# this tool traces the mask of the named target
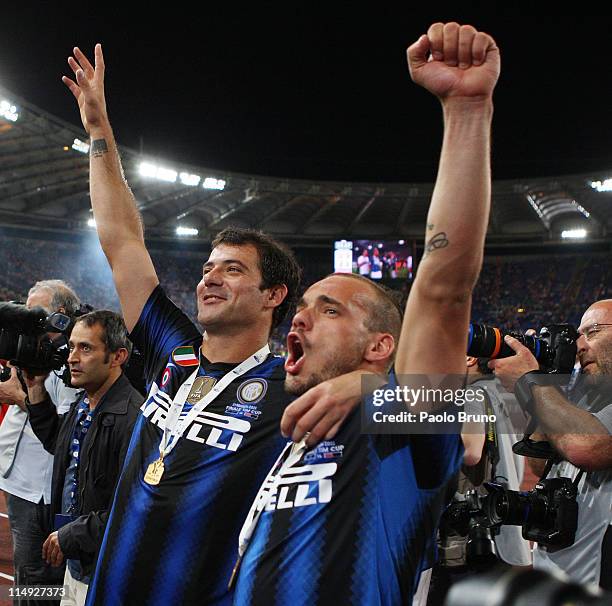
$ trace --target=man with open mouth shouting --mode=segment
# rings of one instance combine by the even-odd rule
[[[197,287],[198,321],[205,329],[204,335],[165,295],[144,242],[143,229],[133,196],[123,176],[119,155],[107,115],[104,91],[104,62],[101,45],[95,47],[95,68],[77,47],[68,61],[76,79],[63,78],[77,100],[84,126],[91,138],[90,182],[92,206],[102,247],[110,263],[131,340],[144,355],[148,394],[137,420],[87,599],[89,604],[228,604],[232,600],[226,584],[234,563],[234,545],[250,503],[266,473],[284,444],[278,428],[284,407],[291,399],[284,390],[283,359],[270,353],[268,342],[271,329],[280,324],[297,294],[301,272],[291,252],[271,238],[255,230],[225,229],[214,241]]]
[[[421,572],[432,565],[430,556],[443,501],[441,496],[461,464],[462,451],[459,435],[363,435],[357,409],[340,418],[326,399],[330,385],[317,383],[349,371],[384,373],[394,360],[399,385],[411,384],[409,375],[454,375],[463,378],[472,292],[481,267],[490,203],[490,177],[489,158],[492,95],[499,73],[499,52],[492,37],[466,25],[436,23],[407,50],[411,78],[436,96],[442,104],[445,128],[439,171],[427,220],[425,252],[407,302],[403,324],[397,306],[384,290],[361,276],[334,274],[311,286],[300,300],[288,339],[286,387],[291,394],[304,394],[286,409],[281,427],[292,438],[264,481],[241,530],[234,602],[237,606],[260,605],[410,604]],[[324,437],[315,448],[309,446]]]

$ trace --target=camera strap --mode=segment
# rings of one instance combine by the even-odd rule
[[[16,370],[16,374],[19,381],[25,394],[27,395],[28,393],[28,389],[23,376],[22,369],[17,367]]]
[[[495,470],[496,466],[499,461],[499,449],[498,438],[494,423],[488,420],[485,425],[486,430],[485,439],[485,446],[486,452],[492,467],[491,473],[493,478],[495,477]],[[485,395],[484,408],[485,406],[485,413],[488,419],[494,418],[494,410],[491,403],[490,398],[486,390],[483,390]]]
[[[584,473],[584,470],[580,470],[573,483],[574,488],[577,490],[578,488],[579,483]]]
[[[555,462],[555,460],[551,458],[550,457],[547,461],[542,474],[538,481],[540,482],[544,480],[548,475],[552,467]]]

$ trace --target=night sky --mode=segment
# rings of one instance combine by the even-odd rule
[[[404,51],[434,20],[467,22],[495,36],[502,53],[502,76],[496,90],[493,163],[495,179],[549,175],[612,169],[612,98],[610,82],[611,37],[608,17],[530,17],[504,14],[492,7],[485,14],[398,10],[395,4],[370,3],[359,10],[337,1],[334,8],[305,3],[282,9],[263,2],[246,11],[237,3],[225,8],[201,2],[197,11],[175,2],[158,9],[144,7],[140,13],[120,11],[118,4],[88,12],[76,4],[24,2],[22,6],[6,7],[0,17],[0,84],[34,104],[74,124],[80,124],[74,101],[59,79],[69,73],[66,58],[76,43],[90,54],[96,41],[103,42],[107,67],[107,102],[118,142],[157,158],[205,167],[276,176],[360,181],[434,181],[442,121],[437,101],[409,81]]]

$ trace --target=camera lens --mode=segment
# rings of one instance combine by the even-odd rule
[[[481,324],[470,324],[468,339],[468,345],[467,354],[471,356],[494,359],[508,357],[514,355],[514,351],[504,342],[504,333],[498,328]],[[535,358],[540,362],[548,359],[549,353],[549,349],[545,341],[536,336],[530,335],[523,335],[519,333],[509,333],[531,351]]]
[[[503,334],[499,328],[494,327],[481,324],[470,324],[468,339],[468,355],[479,357],[490,358],[508,357],[514,353],[505,343],[503,339]]]
[[[489,568],[498,561],[494,542],[489,529],[479,524],[471,521],[466,548],[466,555],[468,564],[472,567],[478,569],[482,569]]]
[[[493,526],[500,524],[513,525],[522,525],[527,518],[530,510],[530,499],[521,493],[503,488],[502,486],[488,484],[487,489],[491,491],[484,500],[483,507],[486,517],[490,525]]]

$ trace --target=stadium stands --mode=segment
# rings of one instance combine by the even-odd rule
[[[594,300],[612,296],[609,284],[612,277],[612,260],[609,254],[586,255],[526,256],[497,256],[486,259],[474,296],[473,321],[498,326],[506,330],[523,330],[555,322],[579,323],[581,312]],[[80,242],[26,238],[4,235],[0,248],[0,300],[25,300],[29,286],[38,280],[52,277],[66,280],[76,289],[83,301],[97,308],[119,309],[118,300],[107,263],[94,236]],[[204,252],[171,249],[161,250],[151,247],[152,255],[160,280],[175,302],[192,317],[196,317],[195,287],[201,270]],[[331,255],[328,251],[298,250],[298,258],[307,268],[305,282],[310,283],[331,272]],[[287,322],[275,337],[276,349],[282,351],[283,333],[289,328]]]

